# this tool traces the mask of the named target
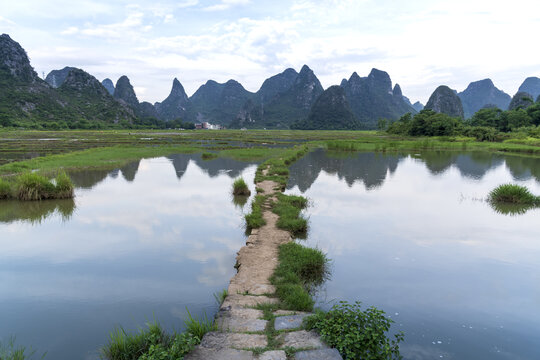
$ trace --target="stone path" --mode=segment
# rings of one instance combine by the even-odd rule
[[[278,310],[273,314],[276,316],[274,328],[280,331],[276,343],[280,344],[278,350],[259,352],[254,350],[268,347],[268,338],[264,332],[269,325],[267,320],[263,320],[263,311],[254,309],[258,304],[274,304],[279,302],[277,298],[271,296],[276,290],[269,280],[278,263],[278,249],[281,244],[292,241],[290,234],[286,231],[277,228],[276,223],[279,217],[270,210],[269,204],[266,204],[262,214],[267,224],[259,229],[253,229],[244,246],[238,253],[236,266],[239,272],[231,279],[228,289],[228,293],[216,317],[217,331],[207,333],[197,347],[184,358],[188,360],[223,360],[227,359],[252,360],[287,360],[285,348],[300,350],[294,354],[296,359],[326,360],[343,359],[335,349],[329,349],[315,332],[310,332],[300,329],[303,320],[307,313]],[[279,184],[271,181],[264,181],[256,185],[264,191],[262,195],[270,195],[270,201],[275,200],[274,196],[279,190]]]

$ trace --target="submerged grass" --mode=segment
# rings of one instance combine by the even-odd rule
[[[310,295],[310,291],[327,279],[329,275],[328,260],[325,254],[321,250],[306,247],[293,242],[284,244],[279,247],[279,264],[270,280],[276,287],[276,293],[283,305],[286,309],[302,311],[312,311],[314,302]]]

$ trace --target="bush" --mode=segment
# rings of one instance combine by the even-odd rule
[[[500,141],[504,138],[500,134],[495,128],[484,126],[479,126],[477,127],[469,127],[464,130],[464,135],[470,137],[474,137],[478,141],[487,141],[492,142],[496,141]]]
[[[403,339],[403,333],[394,334],[394,340],[390,340],[387,334],[393,321],[385,316],[384,311],[371,307],[362,312],[360,301],[352,304],[342,301],[332,307],[330,311],[326,313],[320,312],[306,319],[306,326],[310,329],[316,329],[320,334],[323,340],[331,346],[336,348],[345,359],[388,360],[401,358],[399,351],[399,344]]]
[[[421,111],[413,117],[408,113],[402,116],[398,121],[391,124],[388,129],[388,132],[394,134],[414,136],[451,136],[460,134],[464,125],[461,120],[441,113],[437,113],[432,110],[425,109]]]

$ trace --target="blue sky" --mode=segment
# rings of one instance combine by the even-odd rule
[[[168,94],[175,76],[181,81],[189,95],[210,78],[223,83],[231,78],[240,81],[249,91],[256,91],[265,79],[289,67],[299,69],[305,63],[313,69],[325,88],[338,83],[355,71],[365,77],[373,67],[389,72],[393,82],[400,84],[406,97],[425,103],[436,86],[445,84],[461,92],[471,81],[491,77],[497,86],[513,96],[526,76],[540,76],[540,47],[535,45],[540,21],[540,3],[536,0],[507,1],[467,0],[442,1],[300,0],[287,1],[215,0],[144,1],[140,0],[46,0],[17,0],[2,3],[0,14],[0,32],[9,34],[26,49],[38,74],[69,65],[82,68],[101,80],[109,76],[114,82],[123,74],[129,77],[141,101],[162,101]]]

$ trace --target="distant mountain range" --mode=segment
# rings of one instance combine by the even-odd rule
[[[398,84],[393,85],[389,73],[373,68],[367,77],[361,77],[355,72],[338,86],[332,86],[325,91],[314,72],[305,64],[299,72],[290,68],[265,80],[257,92],[251,93],[234,79],[221,84],[210,79],[189,98],[178,78],[173,80],[170,94],[160,103],[139,102],[128,76],[121,76],[115,84],[108,78],[100,82],[96,78],[80,69],[69,66],[50,72],[44,81],[38,77],[31,65],[24,49],[4,33],[0,38],[0,125],[26,124],[30,125],[36,121],[56,123],[60,126],[77,127],[80,123],[121,124],[130,124],[139,119],[158,119],[165,122],[180,119],[185,122],[208,122],[236,128],[268,128],[285,129],[289,128],[318,129],[375,129],[378,120],[382,118],[394,120],[407,113],[417,113],[425,107],[419,102],[412,104],[402,91]],[[490,78],[473,82],[463,91],[459,93],[445,86],[437,88],[426,105],[430,109],[466,119],[484,107],[497,107],[505,110],[510,106],[518,107],[540,97],[540,78],[530,77],[521,84],[519,95],[511,106],[512,97],[495,87]]]

